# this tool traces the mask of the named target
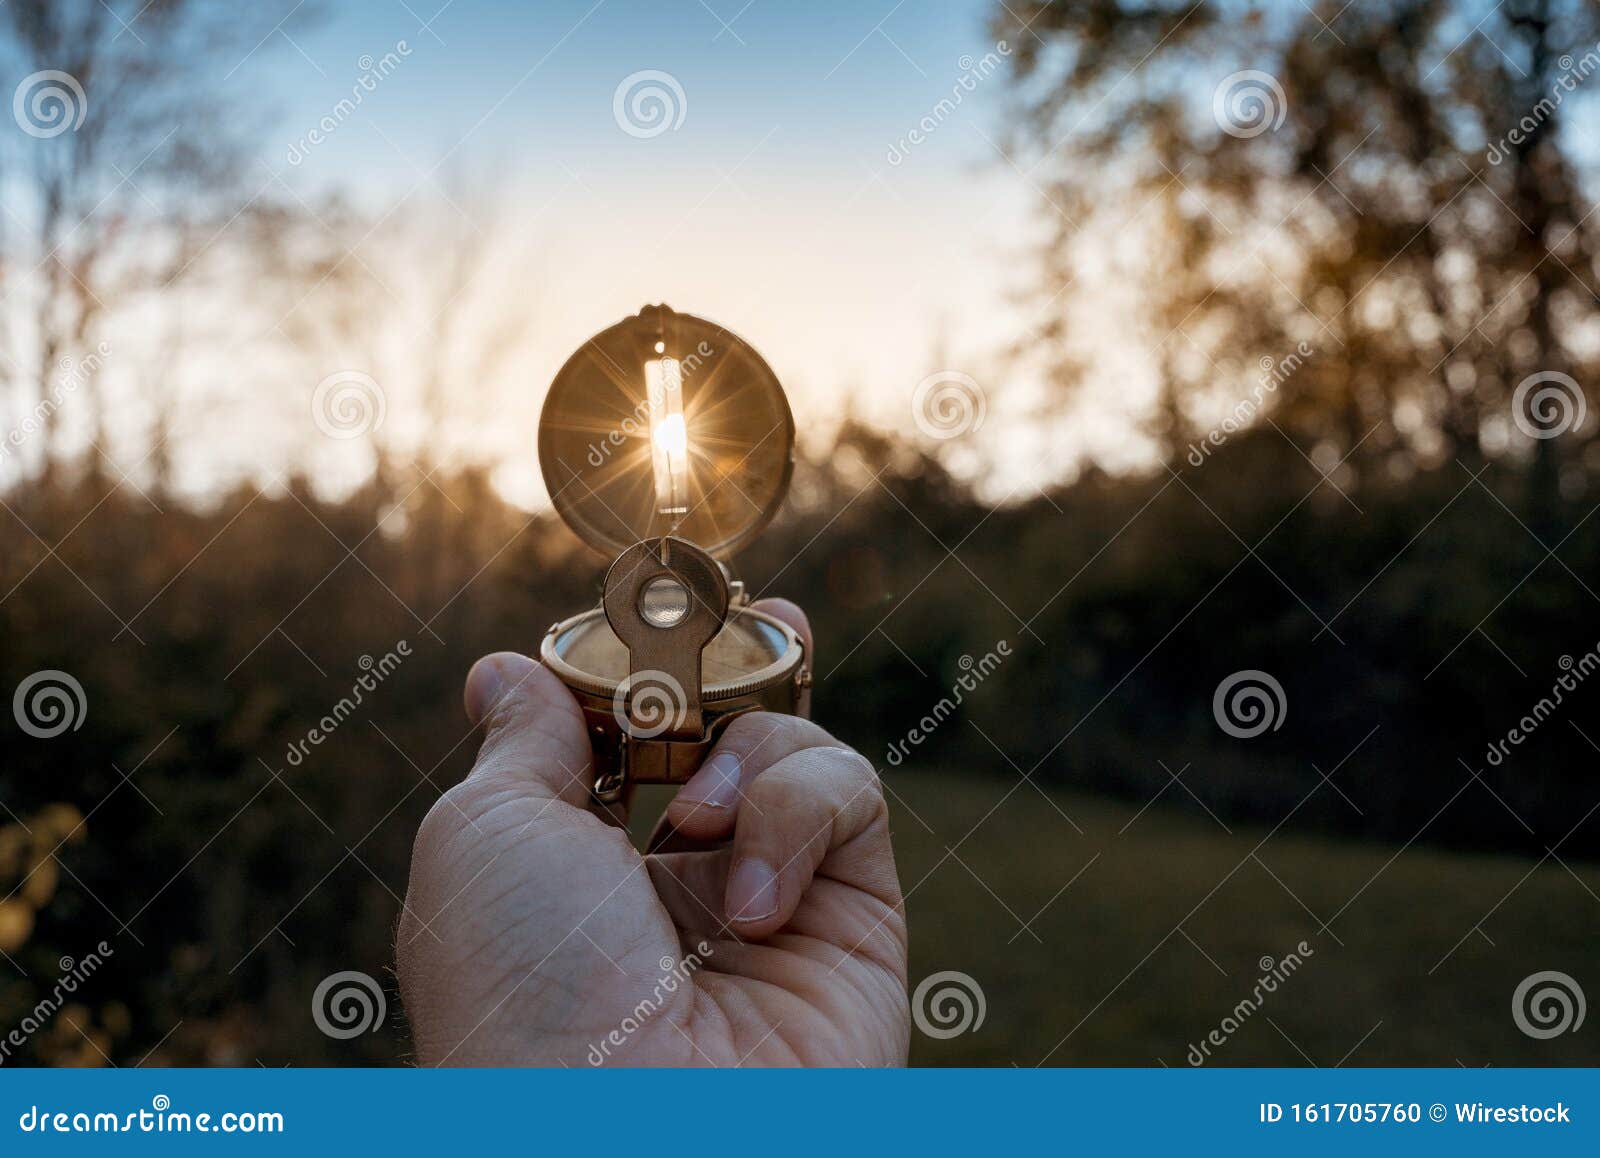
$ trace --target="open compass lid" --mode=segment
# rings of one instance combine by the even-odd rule
[[[788,403],[770,366],[747,342],[711,321],[654,305],[592,337],[570,357],[554,379],[541,414],[538,445],[541,468],[553,505],[570,528],[589,545],[613,555],[643,540],[672,534],[723,558],[757,534],[772,517],[786,494],[793,467],[794,425]]]

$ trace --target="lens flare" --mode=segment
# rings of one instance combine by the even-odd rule
[[[759,353],[723,326],[661,306],[646,306],[637,314],[593,336],[568,359],[552,383],[542,411],[539,432],[539,462],[553,504],[570,528],[593,547],[612,554],[645,539],[672,534],[725,559],[761,530],[783,500],[793,465],[794,423],[779,382]]]
[[[664,515],[681,515],[687,512],[689,461],[687,428],[682,408],[682,365],[676,358],[664,357],[645,363],[652,459],[657,513]]]

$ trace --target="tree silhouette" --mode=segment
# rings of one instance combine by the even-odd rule
[[[1600,97],[1600,21],[1595,4],[1562,0],[1392,0],[1388,3],[1236,6],[1076,0],[1000,5],[993,30],[1012,43],[1016,86],[1025,107],[1014,160],[1035,182],[1058,229],[1045,262],[1046,336],[1070,345],[1076,294],[1102,292],[1104,277],[1083,279],[1096,257],[1132,285],[1138,309],[1127,336],[1142,348],[1161,387],[1148,430],[1171,459],[1208,432],[1304,341],[1313,352],[1263,395],[1259,416],[1304,448],[1320,445],[1319,467],[1352,455],[1350,472],[1380,460],[1398,472],[1480,454],[1533,460],[1534,496],[1547,506],[1562,463],[1574,464],[1597,427],[1592,401],[1600,363],[1593,337],[1600,227],[1582,190],[1595,175],[1579,154],[1580,112]],[[1059,377],[1068,390],[1086,379],[1069,361]]]

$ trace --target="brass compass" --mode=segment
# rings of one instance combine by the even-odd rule
[[[599,606],[554,624],[541,642],[540,659],[573,691],[584,711],[595,759],[594,795],[599,804],[624,808],[636,784],[681,784],[693,774],[729,720],[752,709],[808,715],[811,677],[803,642],[785,622],[752,608],[727,559],[769,522],[787,492],[793,467],[794,423],[783,391],[767,362],[742,339],[712,322],[654,305],[592,337],[569,358],[552,382],[538,429],[541,470],[553,504],[567,525],[588,544],[612,557]]]

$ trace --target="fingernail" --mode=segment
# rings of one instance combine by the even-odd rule
[[[760,858],[746,857],[737,864],[730,875],[726,895],[726,906],[730,920],[741,922],[759,921],[772,916],[778,909],[778,885],[777,874],[771,866]]]
[[[716,809],[731,809],[739,797],[740,785],[741,762],[737,755],[729,752],[715,754],[696,775],[696,783],[685,789],[685,801],[692,806]]]

